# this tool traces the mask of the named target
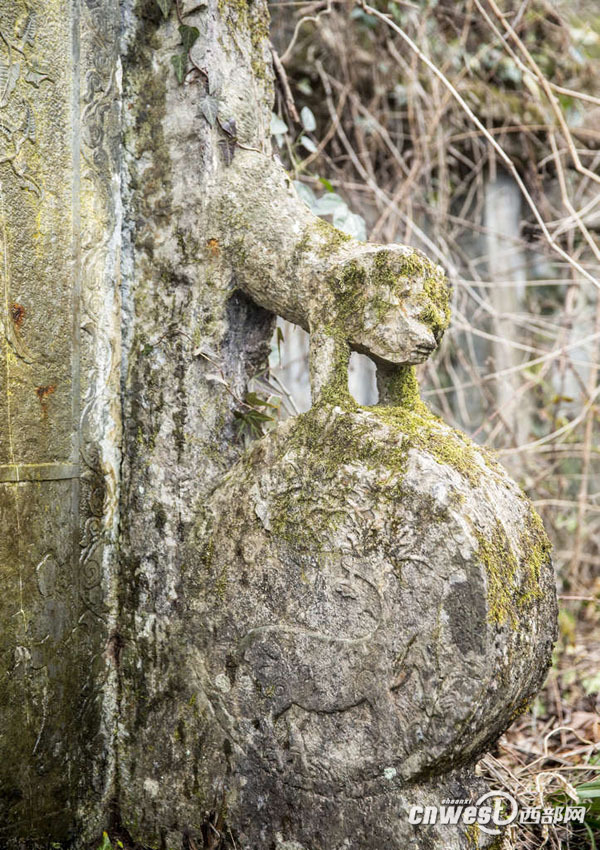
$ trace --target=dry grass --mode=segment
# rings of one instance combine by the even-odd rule
[[[579,622],[563,609],[561,616],[570,620],[557,647],[556,661],[543,690],[530,710],[520,718],[500,740],[495,751],[484,758],[478,767],[491,786],[510,791],[523,806],[550,806],[578,800],[577,789],[584,784],[598,781],[600,758],[600,724],[598,688],[600,665],[600,644],[597,625],[597,608],[589,602]],[[545,846],[549,848],[594,848],[600,826],[600,810],[597,798],[593,813],[586,818],[587,827],[536,826],[514,825],[506,838],[506,849],[531,850]]]

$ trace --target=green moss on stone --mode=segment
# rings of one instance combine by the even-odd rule
[[[423,287],[428,303],[420,314],[420,318],[431,330],[438,343],[444,332],[448,328],[451,318],[449,289],[444,277],[434,270],[434,273],[427,276]]]
[[[407,406],[377,406],[368,408],[378,419],[400,431],[406,438],[407,445],[431,454],[435,460],[456,470],[475,487],[480,481],[482,469],[479,459],[484,457],[483,453],[463,434],[446,426],[440,418],[434,415],[420,399],[415,397],[411,386],[408,381],[404,387]]]
[[[525,522],[525,529],[519,540],[520,559],[517,559],[504,528],[497,522],[492,535],[481,533],[478,529],[473,529],[478,542],[478,557],[485,567],[488,581],[488,618],[491,623],[502,625],[508,621],[512,628],[517,628],[520,616],[534,601],[542,596],[540,581],[542,568],[550,558],[551,545],[545,533],[541,520],[532,508],[528,504],[528,513]]]
[[[508,538],[501,524],[497,521],[494,529],[491,535],[485,534],[474,528],[474,532],[478,542],[478,558],[485,568],[487,579],[488,620],[492,623],[502,626],[508,619],[512,628],[516,628],[518,624],[518,618],[514,600],[517,590],[515,583],[519,565],[510,545]]]
[[[434,263],[415,251],[402,259],[399,274],[385,269],[382,262],[381,267],[381,282],[387,282],[398,295],[398,280],[402,278],[412,279],[419,277],[423,279],[423,292],[421,296],[423,307],[419,315],[419,319],[430,328],[438,342],[449,325],[451,316],[450,305],[450,294],[446,278]]]
[[[218,0],[218,9],[234,38],[234,42],[238,43],[239,38],[246,30],[249,34],[252,51],[251,66],[255,79],[262,80],[266,77],[266,64],[264,52],[264,47],[269,38],[270,18],[267,5],[260,3],[250,3],[246,0]]]
[[[255,77],[261,80],[265,77],[266,69],[266,65],[264,53],[264,46],[268,42],[270,31],[270,20],[267,3],[253,3],[248,15],[252,53],[251,65]]]
[[[350,352],[342,331],[336,326],[326,326],[325,332],[335,340],[335,362],[332,378],[321,390],[316,406],[338,406],[347,411],[358,409],[358,405],[349,392],[348,381],[348,372]]]
[[[394,407],[399,407],[414,412],[418,412],[424,415],[428,414],[429,410],[421,398],[415,367],[408,365],[396,367],[391,373],[387,383],[387,390],[388,396]]]
[[[373,277],[375,282],[383,288],[386,287],[392,291],[396,290],[398,282],[398,273],[390,266],[390,255],[386,252],[380,252],[375,256],[373,266]]]
[[[227,590],[228,582],[228,575],[226,566],[224,566],[220,573],[216,578],[214,585],[214,589],[217,596],[221,602],[225,600]]]
[[[420,399],[413,366],[399,369],[397,395],[400,405],[393,407],[359,407],[350,396],[347,387],[346,369],[342,370],[346,384],[339,379],[323,392],[318,403],[309,412],[297,417],[285,447],[302,454],[306,463],[304,471],[308,481],[332,480],[343,473],[343,467],[357,462],[369,468],[382,467],[398,478],[398,487],[402,488],[402,478],[405,473],[410,449],[415,448],[430,454],[440,463],[454,468],[474,486],[478,485],[483,469],[477,457],[481,453],[464,435],[450,429],[429,411]],[[272,527],[276,534],[290,540],[313,542],[319,524],[330,529],[334,518],[330,515],[320,517],[310,497],[303,494],[297,485],[283,488],[283,495],[277,498]],[[356,415],[361,409],[391,428],[393,438],[397,435],[401,438],[388,440],[380,435],[373,439],[373,419]],[[334,403],[343,409],[331,414],[328,409]],[[297,473],[291,468],[290,475]]]
[[[292,450],[303,457],[303,480],[320,483],[330,482],[346,475],[345,466],[355,463],[371,468],[381,466],[400,472],[404,470],[406,454],[403,446],[392,447],[371,439],[372,425],[366,418],[362,420],[351,411],[337,412],[331,416],[324,405],[318,405],[296,419],[286,445],[286,451]],[[275,499],[271,522],[272,530],[276,535],[293,543],[301,549],[313,549],[320,536],[326,536],[345,515],[345,509],[331,511],[321,499],[315,500],[312,494],[312,487],[303,488],[298,486],[296,466],[290,466],[290,486],[284,486],[280,494]]]
[[[335,318],[336,324],[341,325],[347,337],[351,328],[359,321],[367,302],[366,284],[367,280],[367,273],[357,262],[351,261],[344,268],[341,275],[335,274],[330,277],[328,283],[335,300]]]
[[[351,237],[323,219],[317,217],[305,234],[304,238],[308,239],[309,247],[313,237],[314,230],[319,238],[319,244],[317,248],[317,253],[322,257],[329,257],[334,254],[344,245],[351,241]]]
[[[383,321],[391,306],[390,297],[401,299],[405,296],[405,282],[420,277],[423,281],[423,291],[415,296],[423,305],[418,318],[430,328],[436,340],[440,340],[450,321],[449,291],[445,277],[433,263],[415,252],[401,258],[382,251],[374,255],[371,269],[355,260],[348,261],[341,272],[337,271],[329,277],[327,283],[334,300],[335,322],[343,327],[347,338],[361,330],[366,312],[374,312],[377,319]],[[330,246],[334,250],[340,247],[339,237],[335,237]]]
[[[541,598],[542,594],[540,583],[543,567],[550,561],[552,545],[546,534],[541,518],[526,499],[528,509],[526,528],[520,539],[520,544],[522,555],[522,568],[525,574],[525,579],[521,596],[521,604],[527,604],[534,600]]]
[[[376,257],[372,269],[368,270],[354,259],[346,263],[341,272],[337,271],[329,277],[327,283],[333,298],[334,323],[347,339],[359,333],[363,328],[365,317],[370,310],[374,311],[378,320],[382,322],[390,307],[389,296],[384,295],[396,284],[396,277],[388,264],[387,255],[383,254]],[[330,305],[324,305],[325,310]]]
[[[395,405],[391,406],[378,405],[360,408],[349,393],[347,376],[348,358],[348,348],[339,341],[340,359],[335,370],[335,378],[322,390],[317,407],[336,405],[349,412],[364,410],[385,424],[400,432],[403,438],[402,459],[400,467],[405,468],[408,449],[414,447],[430,454],[440,463],[456,470],[474,486],[479,483],[482,472],[481,459],[492,471],[497,471],[497,466],[484,450],[471,442],[467,436],[449,427],[438,417],[433,414],[421,399],[414,366],[399,367],[390,379],[389,394]],[[400,456],[396,448],[393,453],[394,466],[398,469]],[[385,464],[387,451],[382,447],[379,459]],[[340,331],[331,326],[328,332],[340,335]],[[367,450],[368,457],[374,458],[373,451]],[[305,417],[310,421],[311,410]],[[315,433],[315,445],[319,443]]]

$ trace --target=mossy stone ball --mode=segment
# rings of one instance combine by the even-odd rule
[[[203,673],[202,687],[243,762],[277,774],[281,780],[318,793],[389,790],[390,780],[400,785],[475,760],[526,706],[545,678],[555,634],[556,602],[549,544],[540,520],[524,494],[497,463],[467,438],[425,412],[424,407],[345,408],[325,403],[287,422],[257,442],[214,491],[202,531],[208,557],[198,616],[209,665]]]

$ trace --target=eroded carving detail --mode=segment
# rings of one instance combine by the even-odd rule
[[[527,585],[527,525],[529,508],[500,468],[489,470],[476,487],[456,470],[432,464],[426,453],[407,448],[406,467],[395,471],[383,462],[366,465],[349,451],[345,464],[322,471],[319,486],[320,519],[310,505],[316,472],[310,443],[299,443],[292,422],[255,448],[256,458],[241,465],[215,493],[207,585],[198,613],[209,629],[202,644],[210,648],[198,681],[223,729],[249,761],[285,783],[318,793],[386,794],[391,783],[382,776],[382,766],[393,767],[398,784],[473,758],[538,682],[549,647],[546,615],[532,603],[520,612],[520,630],[503,625],[499,643],[490,618],[485,568],[478,556],[477,540],[466,517],[483,528],[493,529],[497,515],[509,517],[515,532],[511,543],[523,566],[519,581]],[[321,437],[320,452],[334,451],[341,434],[331,422],[343,418],[347,429],[369,427],[373,438],[399,448],[406,436],[383,426],[370,411],[333,416],[313,411],[314,424]],[[547,561],[539,580],[551,600],[552,569]],[[310,517],[303,535],[297,524],[298,511]],[[505,675],[506,681],[500,694],[495,683]],[[530,666],[531,654],[540,660]],[[522,505],[515,515],[515,499]]]
[[[37,64],[36,58],[30,55],[35,43],[37,25],[35,12],[25,11],[15,21],[13,33],[10,37],[0,30],[0,134],[5,138],[0,150],[0,164],[8,163],[18,179],[20,187],[33,192],[41,198],[42,190],[38,177],[31,175],[27,160],[25,146],[27,142],[36,143],[36,125],[32,96],[26,92],[24,84],[37,89],[45,81],[51,82],[51,76]]]

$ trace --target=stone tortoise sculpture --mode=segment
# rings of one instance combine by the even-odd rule
[[[555,635],[556,604],[549,544],[540,520],[524,494],[487,452],[434,416],[420,399],[413,367],[434,350],[449,322],[448,293],[443,272],[411,247],[361,245],[314,218],[298,200],[279,166],[242,150],[243,164],[224,188],[225,208],[217,211],[229,224],[223,250],[236,256],[237,284],[261,305],[310,330],[312,410],[287,421],[255,443],[220,483],[200,513],[198,533],[206,573],[197,598],[195,685],[202,713],[207,775],[227,799],[227,819],[245,850],[269,847],[315,850],[489,847],[490,835],[474,835],[464,825],[416,830],[406,815],[410,804],[482,793],[471,766],[527,705],[544,680]],[[360,407],[348,393],[347,366],[351,348],[368,353],[377,362],[380,404]],[[276,194],[278,216],[247,223]]]

